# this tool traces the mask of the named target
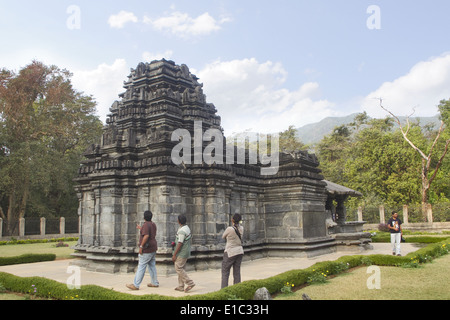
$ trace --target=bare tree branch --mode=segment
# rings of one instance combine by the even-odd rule
[[[380,97],[380,107],[391,115],[398,124],[404,138],[411,146],[415,150],[421,155],[422,159],[422,170],[421,174],[422,182],[422,203],[423,207],[427,201],[428,195],[428,191],[432,183],[435,178],[444,158],[449,150],[450,140],[447,140],[444,151],[442,155],[438,161],[430,178],[427,177],[429,173],[432,160],[433,151],[445,128],[445,124],[443,120],[441,121],[441,125],[435,138],[429,151],[428,156],[414,144],[407,136],[409,132],[410,128],[410,124],[409,119],[414,112],[409,116],[407,116],[407,128],[405,132],[398,117],[396,116],[390,111],[384,107],[382,103],[382,99]]]
[[[411,146],[411,147],[419,153],[423,159],[428,160],[428,156],[427,156],[416,146],[414,144],[407,136],[408,133],[410,128],[409,117],[408,115],[407,120],[407,128],[406,133],[404,130],[398,117],[396,116],[390,111],[384,107],[383,107],[382,103],[382,99],[380,97],[380,107],[391,115],[395,120],[399,126],[400,129],[404,138]]]

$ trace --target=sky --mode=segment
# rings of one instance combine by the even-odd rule
[[[34,60],[66,69],[73,73],[72,82],[77,90],[93,96],[97,102],[97,113],[104,123],[110,107],[123,90],[123,84],[130,72],[139,63],[165,58],[179,65],[186,64],[202,85],[208,101],[216,106],[226,135],[244,131],[267,133],[284,131],[291,125],[298,127],[332,116],[342,116],[365,111],[372,117],[383,118],[388,114],[380,107],[380,97],[384,106],[399,116],[435,116],[438,112],[437,106],[442,99],[450,99],[450,18],[450,0],[421,1],[331,0],[304,1],[300,0],[261,0],[123,1],[109,0],[85,1],[69,0],[50,1],[0,0],[0,68],[18,71]]]

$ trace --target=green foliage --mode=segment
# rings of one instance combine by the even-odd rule
[[[0,241],[0,245],[7,245],[26,244],[40,243],[55,242],[72,241],[76,241],[79,239],[76,237],[66,237],[64,238],[41,239],[28,239],[20,240],[12,238],[11,240],[7,241]]]
[[[26,254],[22,255],[13,257],[0,257],[0,266],[9,265],[28,263],[32,263],[46,261],[51,261],[55,260],[56,256],[55,254]]]
[[[14,221],[24,216],[48,216],[75,215],[78,203],[73,186],[73,179],[77,173],[82,154],[87,146],[95,142],[101,136],[102,124],[95,114],[95,102],[92,98],[74,90],[70,82],[71,73],[54,66],[47,66],[40,62],[34,61],[16,73],[5,69],[0,70],[0,216],[9,222],[7,228],[12,230]]]
[[[290,126],[287,130],[284,131],[279,133],[279,148],[280,152],[291,153],[304,149],[304,145],[297,136],[297,132],[294,126]]]
[[[286,282],[283,287],[282,287],[280,291],[281,291],[282,294],[287,294],[285,295],[291,294],[293,293],[292,289],[294,286],[294,284],[292,283]]]
[[[327,272],[315,272],[315,270],[313,270],[313,274],[309,277],[307,283],[310,284],[320,284],[324,283],[328,280],[327,275],[328,277]]]
[[[450,239],[447,239],[438,243],[433,243],[403,257],[387,255],[365,255],[343,256],[334,261],[322,261],[306,269],[292,270],[266,279],[246,281],[211,293],[199,295],[187,295],[179,300],[223,300],[238,299],[251,300],[256,290],[265,286],[271,294],[279,293],[288,284],[298,286],[306,284],[316,274],[336,275],[346,271],[347,269],[369,264],[388,266],[410,266],[412,260],[421,263],[428,262],[449,252]],[[6,273],[0,272],[0,283],[4,289],[16,292],[28,293],[31,288],[36,288],[35,296],[63,300],[79,299],[84,300],[173,300],[177,298],[154,294],[141,296],[118,292],[94,285],[84,285],[79,289],[68,289],[67,285],[56,281],[38,277],[23,278]]]
[[[422,159],[418,152],[411,147],[391,118],[379,119],[368,119],[367,114],[363,113],[356,116],[353,123],[337,127],[330,135],[324,137],[317,146],[316,151],[324,177],[336,183],[344,185],[363,193],[364,197],[360,199],[352,199],[347,204],[348,209],[384,204],[391,207],[400,204],[416,204],[421,203],[422,199],[421,191],[422,185],[421,173]],[[449,156],[446,156],[440,167],[428,193],[428,203],[446,202],[450,197],[450,186],[447,181],[450,174]],[[423,128],[417,123],[412,123],[408,133],[408,138],[418,147],[426,153],[430,150],[439,129],[431,126]],[[446,127],[433,150],[433,159],[429,173],[431,178],[434,168],[445,149],[445,144],[450,135]],[[442,100],[439,108],[442,120],[447,124],[450,101]]]
[[[406,241],[409,243],[422,243],[426,244],[433,243],[437,243],[443,241],[444,241],[449,238],[445,236],[405,236]],[[390,233],[388,232],[377,232],[376,234],[371,237],[372,242],[377,243],[386,243],[390,242]],[[405,230],[404,234],[408,233]]]

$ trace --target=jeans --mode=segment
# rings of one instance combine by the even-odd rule
[[[139,262],[137,270],[134,281],[134,286],[138,289],[142,281],[146,270],[148,266],[148,268],[151,279],[151,284],[159,286],[159,283],[157,277],[156,264],[155,255],[156,257],[156,252],[153,253],[145,253],[141,255],[139,255]]]
[[[391,238],[392,252],[398,255],[400,254],[400,249],[401,237],[401,233],[391,233]]]

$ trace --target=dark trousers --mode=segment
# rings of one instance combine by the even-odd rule
[[[221,288],[227,287],[228,285],[228,281],[231,267],[233,267],[233,276],[234,284],[240,283],[241,281],[241,274],[240,269],[243,256],[243,254],[237,255],[230,258],[228,256],[226,252],[224,252],[223,260],[222,265],[222,277]]]

